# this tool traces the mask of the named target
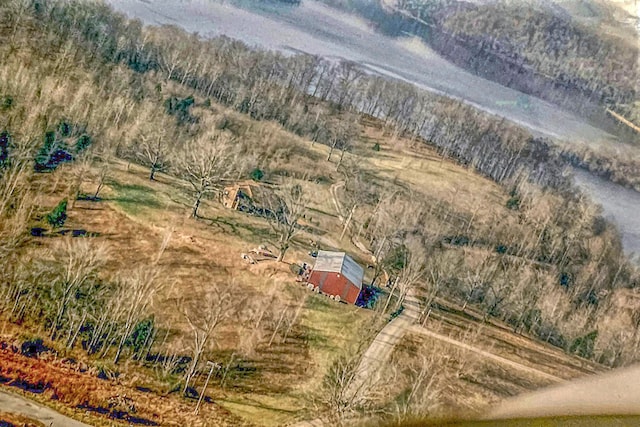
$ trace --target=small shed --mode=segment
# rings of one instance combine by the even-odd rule
[[[265,216],[270,213],[272,208],[280,206],[279,200],[276,195],[270,187],[258,184],[254,182],[243,182],[225,187],[223,191],[221,201],[225,207],[254,215]]]
[[[255,186],[249,183],[239,183],[225,187],[222,196],[222,203],[226,208],[235,209],[241,209],[244,204],[249,200],[253,199]]]
[[[362,288],[362,283],[364,275],[364,269],[355,261],[350,256],[343,252],[320,251],[318,251],[315,264],[308,278],[308,283],[314,287],[318,291],[333,297],[339,301],[343,301],[354,305]]]

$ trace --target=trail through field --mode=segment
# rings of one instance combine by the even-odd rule
[[[373,384],[377,382],[380,371],[380,367],[387,361],[396,345],[405,334],[414,322],[418,319],[420,311],[419,303],[416,297],[410,292],[406,297],[403,304],[404,310],[381,330],[364,354],[359,365],[357,373],[357,378],[354,382],[353,388],[357,390],[363,386],[366,382]],[[335,208],[337,212],[339,219],[344,222],[345,218],[341,215],[342,209],[337,193],[338,189],[344,187],[345,182],[339,182],[331,186],[330,190]],[[354,244],[365,253],[370,254],[366,247],[359,241],[354,240]]]
[[[360,362],[357,372],[357,377],[352,386],[352,390],[358,390],[377,383],[381,369],[390,356],[395,347],[413,324],[419,318],[420,310],[419,303],[416,297],[410,291],[407,295],[403,304],[404,310],[381,330],[365,352]],[[341,215],[342,208],[337,195],[337,190],[345,185],[344,181],[333,184],[330,190],[335,208],[340,219],[345,220]],[[370,253],[362,243],[354,241],[354,244],[364,252]]]
[[[519,363],[497,355],[446,336],[431,331],[419,325],[414,325],[409,329],[414,333],[436,339],[480,355],[485,358],[490,359],[507,366],[547,379],[554,382],[560,382],[564,380],[556,376],[528,366]]]
[[[342,223],[345,220],[341,213],[342,209],[341,205],[337,196],[337,190],[340,188],[344,187],[345,183],[344,181],[341,181],[334,184],[330,187],[330,191],[332,198],[333,203],[337,213],[339,219]]]
[[[368,390],[376,386],[380,379],[380,375],[383,370],[395,347],[410,329],[414,323],[418,318],[420,312],[418,300],[414,295],[408,294],[403,304],[404,308],[401,314],[386,325],[378,334],[364,353],[356,372],[356,377],[350,386],[351,392],[356,393]],[[325,425],[322,420],[318,419],[300,421],[292,426],[295,427],[319,427]]]
[[[37,420],[43,423],[48,427],[90,427],[90,425],[77,421],[59,413],[52,409],[41,405],[30,400],[22,396],[0,390],[0,407],[3,411],[23,415],[29,418]]]

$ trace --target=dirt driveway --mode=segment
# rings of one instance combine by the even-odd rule
[[[48,427],[90,427],[89,425],[76,421],[57,412],[50,408],[43,406],[17,394],[3,391],[0,390],[0,407],[3,411],[22,415],[39,421],[43,423]]]

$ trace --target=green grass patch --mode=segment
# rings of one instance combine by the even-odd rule
[[[151,209],[156,209],[162,207],[155,190],[149,187],[135,184],[123,184],[116,182],[110,182],[109,187],[113,190],[114,195],[108,199],[112,201],[127,214],[135,215],[140,214],[141,210],[146,208]]]
[[[295,419],[300,407],[300,402],[295,398],[284,395],[272,396],[254,395],[249,398],[245,396],[230,396],[215,400],[222,406],[234,414],[257,425],[262,425],[268,427],[286,425]]]
[[[302,324],[305,328],[311,353],[321,367],[323,372],[333,359],[342,351],[360,339],[360,331],[367,323],[372,321],[373,312],[355,306],[342,303],[337,303],[322,295],[313,294],[307,299]]]

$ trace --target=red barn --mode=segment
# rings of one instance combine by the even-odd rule
[[[362,288],[362,282],[364,275],[364,269],[348,255],[343,252],[318,251],[314,268],[309,276],[308,283],[313,285],[315,290],[333,297],[339,301],[344,301],[351,304],[355,303]]]

